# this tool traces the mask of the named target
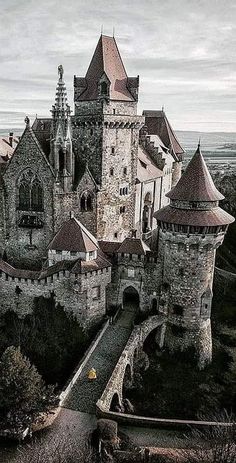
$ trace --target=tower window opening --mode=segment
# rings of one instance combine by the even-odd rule
[[[110,176],[113,176],[114,174],[114,169],[112,168],[110,168]]]
[[[108,84],[106,82],[102,82],[101,85],[101,94],[103,95],[107,95],[108,93]]]
[[[180,305],[176,304],[174,305],[173,306],[173,314],[177,315],[178,316],[182,316],[183,314],[183,307]]]
[[[127,173],[127,167],[124,167],[123,172],[124,175],[128,174]]]
[[[113,110],[113,115],[117,114],[116,113],[116,110],[114,108]]]
[[[120,209],[120,214],[125,213],[125,206],[121,206]]]
[[[90,131],[90,135],[93,135],[93,129],[91,127]]]
[[[111,154],[115,154],[115,147],[113,147],[115,146],[111,147]]]

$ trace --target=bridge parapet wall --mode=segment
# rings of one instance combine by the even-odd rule
[[[142,350],[143,344],[148,335],[155,329],[159,326],[165,325],[166,319],[165,317],[159,315],[155,315],[150,317],[139,325],[134,328],[126,345],[115,367],[111,376],[101,397],[97,403],[97,408],[107,413],[110,409],[111,403],[114,396],[116,393],[118,395],[120,404],[122,404],[123,396],[123,383],[127,365],[129,365],[131,369],[131,375],[133,371],[134,356],[137,355],[140,350]]]

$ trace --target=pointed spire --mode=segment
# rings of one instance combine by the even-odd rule
[[[208,169],[202,154],[199,141],[197,149],[194,155],[190,161],[185,171],[177,184],[166,196],[174,200],[187,201],[206,202],[210,201],[211,202],[218,201],[224,199],[224,196],[219,192],[215,186]]]
[[[52,112],[55,118],[56,115],[59,118],[66,118],[69,114],[70,116],[70,108],[67,101],[67,93],[65,83],[63,79],[64,71],[63,66],[59,64],[58,69],[59,79],[57,85],[56,92],[55,103],[52,108]]]

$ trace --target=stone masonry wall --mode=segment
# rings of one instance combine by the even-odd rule
[[[111,275],[110,268],[108,268],[76,276],[72,276],[66,270],[65,274],[61,271],[44,279],[38,280],[20,278],[7,276],[2,272],[0,279],[0,313],[10,310],[15,310],[21,317],[32,311],[35,297],[43,296],[48,299],[53,292],[55,295],[55,301],[65,308],[66,311],[71,312],[75,315],[80,323],[86,328],[96,321],[100,320],[105,313],[106,309],[106,287],[110,281]],[[100,287],[100,293],[98,298],[94,298],[94,287]]]
[[[46,248],[54,233],[53,194],[54,176],[46,160],[42,154],[32,135],[30,130],[26,130],[10,162],[4,175],[5,189],[6,231],[4,247],[1,251],[6,251],[8,262],[19,267],[36,267],[40,265],[40,259],[46,255]],[[17,183],[20,175],[28,169],[37,174],[43,187],[43,198],[44,208],[43,212],[23,211],[18,211],[18,187]],[[22,215],[28,213],[37,217],[43,222],[43,228],[27,228],[19,227],[19,222]]]

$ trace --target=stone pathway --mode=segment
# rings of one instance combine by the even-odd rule
[[[96,410],[96,401],[100,398],[105,387],[132,331],[132,325],[135,314],[135,307],[131,305],[126,305],[125,309],[121,314],[114,324],[109,326],[103,336],[77,381],[63,404],[65,408],[87,413],[95,414]],[[97,374],[97,378],[94,382],[87,379],[87,374],[91,367],[96,368]]]

